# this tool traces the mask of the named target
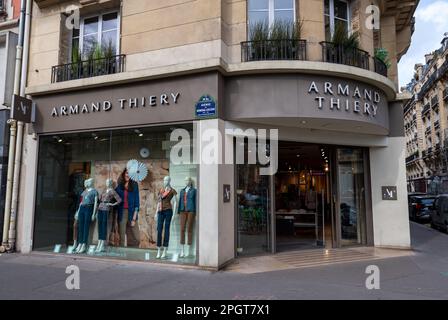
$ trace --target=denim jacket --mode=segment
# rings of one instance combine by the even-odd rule
[[[128,191],[128,221],[132,221],[134,213],[137,209],[138,212],[140,206],[139,191],[138,184],[135,182],[130,182],[133,183],[133,191]],[[124,202],[124,186],[120,184],[115,190],[118,194],[122,200],[118,207],[118,221],[122,221]],[[138,218],[138,214],[136,218],[137,220]]]
[[[179,200],[178,213],[183,212],[190,212],[195,213],[196,211],[196,189],[191,187],[188,192],[187,195],[187,203],[185,207],[184,201],[184,197],[186,190],[186,188],[182,189],[180,192]]]

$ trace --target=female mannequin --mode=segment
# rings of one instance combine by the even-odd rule
[[[94,179],[89,179],[85,181],[86,190],[82,194],[82,201],[80,206],[74,218],[78,221],[78,235],[77,239],[79,244],[76,249],[75,253],[83,253],[86,251],[89,234],[90,226],[91,222],[95,220],[95,215],[97,208],[98,196],[98,192],[93,188],[94,184]]]
[[[104,193],[100,197],[100,203],[98,209],[98,225],[99,239],[97,247],[95,251],[98,253],[103,251],[107,237],[108,216],[111,210],[111,208],[120,204],[122,200],[118,194],[113,188],[113,181],[110,179],[106,179],[106,189]],[[115,198],[115,202],[111,201]]]
[[[166,176],[163,183],[164,187],[159,191],[158,196],[158,200],[157,207],[154,219],[157,221],[157,244],[158,250],[156,258],[166,258],[166,252],[169,244],[170,228],[171,222],[173,215],[173,208],[177,211],[177,199],[176,197],[177,193],[171,186],[171,178],[168,176]],[[164,231],[163,240],[162,244],[162,232]],[[163,253],[161,252],[163,248]],[[173,204],[171,203],[173,200]]]
[[[80,206],[82,202],[82,192],[79,198],[79,204],[78,209],[75,214],[73,228],[73,237],[74,241],[73,246],[75,252],[78,245],[78,240],[77,242],[78,236],[78,218],[77,214],[79,210]],[[87,187],[87,184],[88,180],[85,180],[84,183],[84,188],[86,191]]]
[[[193,228],[195,219],[196,207],[196,190],[193,186],[193,180],[188,176],[185,180],[185,188],[180,191],[178,213],[180,216],[180,238],[181,249],[180,258],[188,256],[190,252],[189,248],[192,244],[193,234]],[[188,238],[187,245],[187,251],[185,251],[185,230],[187,229]]]
[[[122,200],[118,207],[118,216],[120,239],[120,246],[124,247],[127,245],[126,241],[126,232],[127,226],[129,226],[135,241],[139,246],[140,240],[140,233],[138,223],[138,216],[140,205],[140,199],[138,183],[131,180],[128,173],[127,169],[124,169],[118,180],[118,185],[115,190]]]

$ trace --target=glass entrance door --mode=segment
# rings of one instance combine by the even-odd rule
[[[272,180],[270,176],[260,175],[260,167],[257,165],[237,165],[236,189],[237,223],[237,255],[251,255],[263,253],[269,253],[273,251],[272,241],[271,220],[271,182]]]
[[[362,245],[366,244],[366,203],[365,172],[364,149],[358,148],[338,148],[336,151],[336,179],[335,183],[337,192],[335,205],[337,242],[338,246],[353,245]]]

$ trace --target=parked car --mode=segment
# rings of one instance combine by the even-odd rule
[[[436,199],[434,203],[433,210],[431,210],[431,227],[435,229],[441,230],[445,232],[448,232],[448,194],[444,194],[436,197]]]
[[[431,211],[433,207],[436,196],[426,195],[409,195],[409,218],[414,221],[423,222],[428,222],[431,218]]]

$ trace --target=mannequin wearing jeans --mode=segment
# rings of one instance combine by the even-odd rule
[[[128,246],[130,241],[126,241],[126,230],[129,228],[134,239],[138,247],[140,243],[140,234],[138,222],[138,218],[140,203],[139,187],[137,182],[131,180],[127,169],[124,169],[118,180],[118,185],[115,190],[122,200],[118,207],[118,216],[120,239],[120,247]]]
[[[98,253],[103,251],[107,237],[107,233],[108,217],[110,213],[112,207],[116,206],[120,204],[122,200],[116,191],[112,187],[114,182],[110,179],[106,179],[106,191],[101,195],[100,199],[100,203],[98,209],[98,227],[99,239],[97,247],[95,251]],[[111,201],[115,199],[115,203]]]
[[[159,191],[158,198],[157,208],[154,219],[157,223],[157,244],[158,250],[156,258],[158,259],[162,258],[166,258],[166,252],[169,244],[170,228],[171,222],[173,215],[173,207],[176,211],[177,207],[177,199],[176,197],[177,193],[171,186],[171,179],[168,175],[164,179],[164,187]],[[162,241],[162,232],[163,234],[163,244]]]
[[[75,253],[84,253],[86,250],[89,235],[90,227],[91,222],[95,220],[96,216],[97,205],[98,199],[98,192],[93,188],[94,184],[94,179],[88,179],[85,183],[86,189],[82,195],[82,201],[80,206],[75,216],[75,219],[78,220],[78,241],[79,243],[76,249]]]
[[[196,209],[196,190],[193,186],[193,182],[191,177],[185,178],[185,183],[186,187],[180,191],[178,213],[180,216],[180,238],[181,249],[180,258],[189,256],[190,252],[190,246],[192,245],[193,231]],[[187,251],[185,251],[185,231],[187,231],[188,238],[187,245]]]

